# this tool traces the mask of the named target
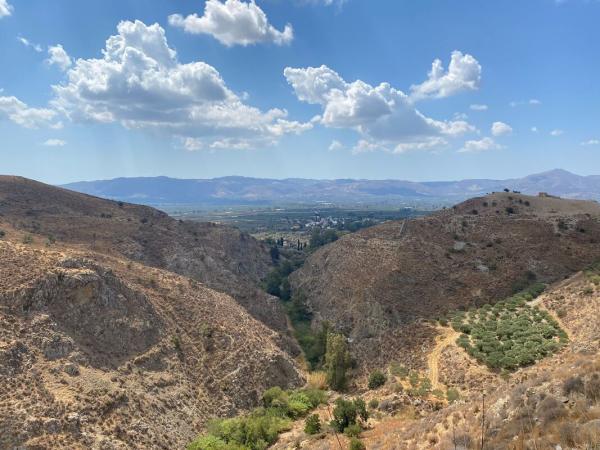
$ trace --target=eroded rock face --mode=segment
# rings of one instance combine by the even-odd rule
[[[231,295],[254,317],[279,333],[279,345],[291,354],[299,355],[299,348],[289,332],[284,309],[278,300],[256,287],[273,267],[268,247],[247,234],[231,227],[209,223],[175,220],[163,212],[150,207],[111,201],[74,192],[19,177],[0,176],[0,217],[16,229],[31,234],[41,241],[52,235],[59,242],[105,254],[118,255],[154,267],[171,271],[196,280],[215,290]],[[108,293],[101,293],[107,301],[112,301]]]
[[[209,418],[220,415],[231,415],[257,405],[263,392],[274,385],[290,388],[301,385],[304,381],[293,360],[278,346],[276,333],[255,319],[231,297],[211,290],[192,280],[167,272],[91,253],[85,254],[69,251],[53,252],[0,241],[0,260],[11,263],[0,265],[0,432],[0,448],[166,448],[182,448],[195,437]]]
[[[56,334],[41,344],[46,359],[53,360],[66,357],[76,348],[86,352],[92,352],[96,355],[105,354],[115,363],[139,353],[143,353],[158,342],[161,322],[148,298],[141,292],[130,289],[117,278],[111,271],[83,259],[66,259],[59,262],[58,267],[26,289],[12,293],[5,301],[13,312],[21,312],[27,315],[45,313],[68,338]]]

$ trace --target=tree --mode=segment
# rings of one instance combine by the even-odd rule
[[[309,416],[308,416],[306,420],[305,421],[305,426],[304,430],[306,433],[311,435],[319,433],[321,430],[321,424],[319,416],[317,414],[313,414]]]
[[[270,248],[270,255],[273,263],[277,263],[279,260],[280,255],[279,250],[277,246],[274,246]]]
[[[328,333],[327,338],[325,361],[327,376],[327,381],[331,389],[338,391],[345,389],[347,382],[347,371],[350,366],[351,360],[347,344],[346,339],[343,335],[334,333]]]
[[[342,433],[349,427],[357,424],[357,419],[367,420],[369,416],[365,403],[362,399],[358,398],[351,401],[338,398],[335,403],[335,407],[333,411],[333,419],[330,424],[336,431]]]
[[[287,277],[285,277],[281,283],[280,288],[280,297],[283,301],[287,301],[290,300],[291,296],[291,289],[289,281]]]
[[[312,318],[312,314],[307,307],[306,302],[306,297],[303,291],[299,290],[293,295],[288,309],[288,314],[290,319],[293,323],[304,322],[309,322]]]

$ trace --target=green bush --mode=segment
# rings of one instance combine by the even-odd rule
[[[370,374],[368,382],[368,387],[373,390],[378,388],[382,386],[386,383],[387,379],[386,375],[381,371],[380,370],[376,370]]]
[[[376,399],[371,399],[368,404],[370,409],[376,409],[379,405],[379,401]]]
[[[356,424],[358,419],[367,420],[369,416],[366,407],[365,403],[362,399],[358,398],[351,401],[338,398],[335,403],[335,407],[333,411],[333,418],[329,425],[338,432],[343,432],[348,426]]]
[[[344,431],[344,434],[349,437],[359,437],[362,431],[362,430],[361,426],[355,423],[346,427]]]
[[[303,417],[320,404],[327,401],[326,393],[316,389],[304,389],[292,391],[285,391],[279,387],[274,387],[266,390],[262,397],[264,407],[254,409],[248,415],[227,419],[216,420],[209,423],[207,434],[199,437],[188,446],[188,450],[263,450],[274,443],[280,433],[290,428],[291,420]]]
[[[356,438],[352,438],[350,441],[350,443],[349,450],[365,450],[366,448],[366,446],[360,440]]]
[[[451,403],[459,399],[459,393],[456,389],[452,388],[449,388],[446,393],[446,397],[449,403],[450,402]]]
[[[305,426],[304,430],[306,433],[311,435],[319,433],[321,430],[321,424],[319,416],[317,414],[313,414],[309,416],[308,416],[306,420],[305,421]]]

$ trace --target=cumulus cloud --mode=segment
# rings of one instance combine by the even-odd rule
[[[67,143],[66,141],[59,139],[47,139],[43,144],[44,146],[57,147],[62,147],[66,145]]]
[[[538,129],[536,126],[532,126],[534,127],[531,127],[531,131],[535,133],[538,133],[539,130]]]
[[[600,145],[600,140],[596,139],[592,139],[582,142],[581,143],[582,146],[587,146]]]
[[[169,47],[163,28],[156,24],[148,26],[141,21],[127,22],[118,24],[118,33],[107,40],[102,59],[78,59],[66,73],[67,79],[65,83],[53,87],[55,95],[52,105],[72,120],[108,123],[119,123],[128,129],[151,129],[169,133],[175,136],[195,139],[185,148],[198,149],[202,146],[218,148],[273,144],[284,134],[297,134],[311,128],[312,124],[287,120],[287,111],[279,109],[272,109],[265,112],[244,103],[242,98],[229,89],[217,70],[204,62],[198,61],[185,64],[179,62],[175,51]]]
[[[441,98],[450,96],[460,92],[478,89],[480,82],[482,69],[480,64],[473,56],[457,51],[452,51],[450,63],[446,72],[442,62],[439,58],[433,61],[431,70],[426,81],[420,84],[411,86],[411,98],[417,100],[425,98]]]
[[[185,17],[179,14],[170,15],[168,19],[170,25],[182,28],[187,32],[193,34],[209,34],[226,46],[240,45],[244,46],[266,42],[278,45],[289,44],[293,38],[293,29],[290,24],[286,24],[282,32],[278,30],[270,24],[266,15],[260,7],[253,0],[248,3],[238,0],[227,0],[223,3],[219,0],[208,0],[205,4],[204,14],[200,17],[196,14],[192,14]]]
[[[42,47],[38,44],[35,44],[30,41],[26,38],[25,38],[21,36],[17,37],[17,40],[26,47],[30,48],[39,53],[43,51]]]
[[[564,131],[560,129],[555,129],[550,132],[550,134],[551,136],[556,137],[560,136],[564,134]]]
[[[471,110],[478,111],[484,111],[488,110],[488,105],[482,104],[471,104],[470,107]]]
[[[56,121],[57,112],[51,109],[43,108],[32,108],[14,96],[0,96],[0,119],[4,118],[26,128],[37,128],[42,127],[61,128],[61,123]]]
[[[492,135],[498,137],[496,136],[501,136],[511,134],[513,130],[512,127],[507,124],[503,122],[497,121],[492,124],[491,131]]]
[[[382,83],[377,86],[373,86],[360,80],[346,82],[338,73],[324,65],[319,67],[297,68],[285,67],[284,75],[299,99],[308,103],[321,105],[323,113],[315,121],[329,128],[352,128],[362,135],[363,141],[358,144],[356,151],[365,151],[382,148],[395,152],[402,152],[411,149],[432,148],[446,143],[445,138],[457,136],[475,130],[464,120],[440,121],[427,117],[417,110],[409,97],[401,91],[394,88],[388,83]]]
[[[66,71],[70,67],[72,66],[72,61],[70,57],[64,49],[59,43],[58,45],[48,47],[48,52],[49,58],[45,61],[50,65],[55,65],[59,67],[62,71]]]
[[[0,18],[7,16],[9,16],[12,14],[13,8],[7,1],[8,0],[0,0]]]
[[[461,153],[475,152],[479,152],[504,148],[495,142],[491,137],[485,137],[479,140],[470,140],[466,141],[463,147],[458,151]]]

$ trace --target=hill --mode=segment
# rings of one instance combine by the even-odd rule
[[[531,305],[558,322],[568,336],[568,343],[554,355],[542,358],[534,364],[509,372],[494,371],[481,366],[457,344],[456,336],[444,337],[447,327],[439,325],[435,329],[441,336],[432,352],[428,352],[428,365],[421,373],[433,381],[429,393],[414,393],[411,384],[412,376],[398,371],[397,364],[391,360],[380,368],[388,375],[385,385],[375,390],[360,388],[354,393],[368,402],[370,416],[360,437],[367,449],[394,450],[474,450],[482,448],[496,450],[587,449],[596,448],[600,442],[600,333],[595,320],[600,303],[600,267],[597,263],[594,269],[588,269],[551,285]],[[347,447],[349,439],[343,435],[335,436],[328,430],[314,437],[303,432],[302,426],[296,426],[275,445],[274,449],[302,448],[314,450]],[[330,407],[323,407],[318,412],[324,422],[328,420]],[[448,402],[443,394],[447,389],[454,394]],[[434,366],[439,368],[439,380],[435,380]]]
[[[258,288],[259,283],[271,269],[272,263],[267,247],[250,236],[234,228],[208,223],[179,221],[158,210],[149,207],[102,199],[18,177],[0,176],[0,227],[12,237],[10,230],[15,230],[15,239],[19,240],[25,235],[30,235],[32,240],[43,243],[49,241],[72,248],[82,249],[129,259],[150,266],[167,270],[199,281],[216,290],[230,294],[256,318],[280,333],[283,347],[294,353],[298,350],[288,333],[285,313],[278,301]]]
[[[348,235],[314,252],[300,269],[289,276],[293,291],[305,293],[307,306],[312,312],[314,326],[326,321],[349,336],[355,354],[362,368],[381,366],[392,360],[398,360],[410,367],[424,367],[426,348],[432,348],[436,330],[427,322],[457,309],[466,309],[502,299],[534,282],[550,283],[570,275],[600,257],[600,206],[596,203],[508,193],[498,193],[469,200],[454,207],[428,216],[407,221],[389,222]]]
[[[546,192],[563,197],[600,200],[600,176],[579,176],[559,169],[520,178],[503,180],[469,179],[460,181],[428,182],[417,182],[398,180],[364,180],[342,179],[332,180],[286,179],[281,180],[240,177],[226,177],[210,179],[177,179],[165,177],[127,178],[71,183],[64,186],[69,189],[106,198],[148,204],[178,204],[203,205],[212,207],[234,205],[269,205],[287,203],[302,204],[320,202],[332,202],[346,204],[369,203],[435,202],[452,203],[506,188],[535,195],[539,192]]]
[[[214,291],[193,280],[169,272],[97,253],[64,249],[59,251],[0,241],[0,372],[0,448],[108,448],[115,449],[138,448],[182,448],[195,436],[210,417],[231,414],[257,404],[263,391],[274,385],[286,387],[302,384],[302,378],[290,356],[280,349],[277,334],[252,317],[228,295]]]

